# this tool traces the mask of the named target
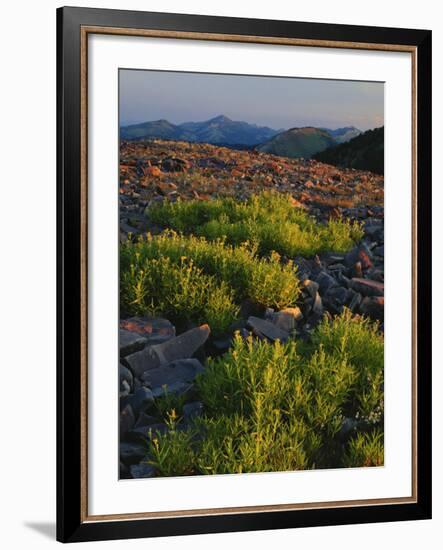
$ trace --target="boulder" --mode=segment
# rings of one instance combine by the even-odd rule
[[[147,317],[139,317],[135,316],[125,320],[120,320],[120,329],[125,331],[125,334],[131,333],[135,339],[136,337],[143,338],[147,340],[142,347],[146,345],[152,345],[164,342],[174,337],[175,335],[175,327],[167,319]],[[135,349],[124,355],[138,351]]]
[[[130,393],[133,389],[133,376],[131,372],[128,368],[121,364],[119,364],[119,371],[120,391],[121,393],[125,391],[128,387]]]
[[[323,314],[323,305],[322,300],[318,291],[315,297],[314,302],[312,306],[312,313],[316,316],[322,316]]]
[[[130,466],[130,471],[132,478],[136,479],[141,478],[149,478],[154,477],[156,472],[155,468],[151,465],[147,463],[142,462],[139,464],[134,464]]]
[[[150,389],[143,386],[136,390],[134,394],[130,394],[130,395],[121,400],[123,408],[124,407],[129,404],[131,406],[134,413],[137,416],[142,412],[149,408],[154,402],[154,398],[153,394]]]
[[[289,337],[288,333],[272,323],[263,319],[256,317],[250,316],[247,322],[248,326],[252,329],[255,334],[260,337],[265,337],[272,341],[279,340],[285,342]]]
[[[360,313],[364,315],[368,316],[375,320],[384,321],[384,297],[376,296],[372,296],[370,297],[365,297],[360,305]]]
[[[143,349],[148,340],[137,333],[126,330],[119,328],[119,342],[120,356],[123,357],[130,354]]]
[[[274,312],[270,314],[269,319],[273,324],[284,331],[289,333],[296,328],[297,322],[301,320],[303,317],[301,310],[297,306],[292,308],[286,308],[278,312]]]
[[[309,279],[305,279],[302,284],[302,288],[314,299],[319,289],[319,284],[316,282]]]
[[[325,271],[321,271],[316,277],[315,279],[319,286],[319,291],[322,295],[328,291],[331,287],[337,286],[337,281],[329,274]]]
[[[120,455],[120,459],[126,466],[139,463],[146,455],[147,449],[144,445],[142,445],[135,443],[121,442],[119,447]]]
[[[139,352],[130,355],[125,358],[134,375],[140,378],[144,372],[162,366],[179,359],[186,359],[192,357],[197,350],[205,343],[210,333],[210,327],[206,324],[199,327],[194,328],[184,333],[161,344],[150,346]]]
[[[189,388],[190,384],[194,381],[197,374],[204,372],[204,368],[200,361],[192,359],[180,359],[154,369],[151,369],[144,372],[141,378],[142,382],[150,387],[155,398],[161,396],[165,393],[181,393]]]
[[[134,425],[135,421],[133,410],[130,404],[127,404],[121,412],[120,415],[120,437],[122,437],[130,430],[131,430]]]
[[[359,278],[353,278],[350,282],[350,287],[364,296],[384,296],[384,284],[380,282],[369,279]]]

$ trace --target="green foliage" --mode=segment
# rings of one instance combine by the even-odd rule
[[[368,434],[359,434],[345,446],[339,436],[345,417],[362,418],[366,415],[367,394],[375,405],[382,408],[383,392],[378,382],[382,379],[383,363],[383,342],[374,325],[359,317],[353,317],[347,311],[332,322],[324,321],[314,333],[311,344],[303,346],[292,340],[286,343],[246,340],[237,335],[232,349],[222,357],[210,359],[204,373],[197,378],[197,391],[204,406],[205,415],[177,436],[177,430],[157,436],[155,445],[151,444],[152,462],[160,475],[213,474],[379,465],[383,462],[382,418],[373,421],[375,429]],[[359,362],[368,353],[364,364]]]
[[[359,433],[349,441],[344,457],[344,467],[359,467],[382,466],[384,462],[384,454],[383,433],[380,429],[376,429],[368,433]]]
[[[360,225],[341,219],[330,220],[327,224],[319,224],[303,210],[294,208],[290,195],[270,192],[251,196],[247,201],[237,201],[231,198],[216,199],[211,201],[178,201],[174,203],[167,202],[150,207],[147,213],[153,222],[185,233],[191,231],[210,240],[225,239],[229,244],[238,245],[247,242],[255,244],[260,255],[268,255],[273,251],[289,257],[294,257],[298,255],[309,256],[328,251],[344,252],[350,249],[363,235]]]
[[[135,314],[163,315],[179,324],[185,323],[189,318],[197,323],[208,323],[214,333],[222,332],[237,318],[238,309],[233,300],[233,292],[226,283],[206,274],[190,259],[183,257],[179,259],[178,263],[174,263],[166,256],[154,257],[141,262],[139,255],[128,247],[125,251],[133,255],[134,261],[128,265],[128,269],[122,269],[121,274],[120,290],[122,307],[130,313]]]
[[[205,239],[168,232],[160,236],[147,235],[146,240],[136,243],[122,244],[120,250],[120,296],[122,309],[131,314],[141,314],[164,315],[174,322],[182,322],[188,319],[208,323],[214,333],[223,332],[238,315],[238,305],[246,298],[259,305],[268,307],[283,308],[294,304],[299,294],[299,282],[292,261],[281,265],[279,256],[275,253],[266,259],[257,257],[255,247],[246,245],[233,247],[220,240],[209,242]]]

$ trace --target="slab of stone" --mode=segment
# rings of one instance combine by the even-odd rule
[[[277,327],[288,333],[295,329],[297,324],[303,317],[301,310],[297,306],[292,308],[286,308],[280,311],[272,313],[269,320]]]
[[[364,296],[384,296],[384,284],[380,282],[374,280],[361,278],[353,278],[350,282],[350,287]]]
[[[130,354],[140,350],[144,348],[148,340],[137,333],[126,330],[119,328],[119,344],[120,356],[123,357]]]
[[[124,407],[129,404],[131,406],[135,416],[137,416],[142,412],[149,408],[154,402],[154,397],[150,389],[143,386],[136,390],[134,394],[130,394],[130,395],[121,400],[122,406]]]
[[[138,416],[138,418],[135,424],[135,428],[143,427],[148,426],[157,422],[156,418],[143,412]]]
[[[319,288],[319,284],[316,282],[309,279],[305,279],[302,284],[303,289],[305,289],[308,294],[313,298],[315,298],[317,292],[318,292]]]
[[[128,465],[136,464],[140,462],[146,455],[147,450],[146,446],[135,443],[122,442],[119,447],[120,455],[120,459],[123,464]]]
[[[285,342],[289,338],[289,334],[285,331],[270,322],[260,318],[252,316],[251,315],[248,319],[247,323],[256,335],[260,337],[265,337],[272,341],[279,340]]]
[[[124,391],[125,388],[126,390],[126,386],[129,387],[129,391],[132,391],[133,387],[133,376],[131,372],[128,368],[121,364],[120,363],[119,368],[120,391],[120,392]],[[123,386],[123,384],[125,381],[127,385]]]
[[[141,337],[147,340],[147,345],[152,345],[160,343],[175,337],[175,328],[169,320],[161,318],[146,317],[140,317],[136,316],[125,320],[120,321],[120,329],[133,334],[135,336]]]
[[[314,302],[312,306],[312,313],[317,316],[322,316],[323,312],[323,305],[322,300],[318,291],[315,297]]]
[[[337,281],[330,275],[325,271],[321,271],[317,276],[316,279],[317,284],[318,283],[319,287],[319,291],[322,295],[326,292],[331,288],[338,285]]]
[[[123,437],[127,432],[133,428],[135,421],[133,410],[130,404],[127,404],[123,409],[120,414],[120,437]]]
[[[206,341],[210,333],[209,325],[205,324],[197,327],[186,332],[161,344],[150,346],[141,351],[126,357],[126,361],[134,374],[136,376],[140,378],[146,371],[157,368],[179,359],[184,359],[191,358],[194,354]]]
[[[194,381],[197,374],[204,372],[204,368],[200,361],[192,359],[186,359],[176,360],[158,368],[146,371],[142,376],[142,381],[150,387],[154,396],[160,396],[167,392],[177,393],[186,388]]]
[[[384,297],[376,296],[372,296],[370,297],[365,297],[360,305],[360,313],[369,317],[375,320],[384,321]]]
[[[345,303],[348,298],[349,293],[348,289],[341,286],[340,286],[329,289],[326,295],[329,298],[331,298],[341,305],[345,304]]]
[[[151,465],[143,462],[139,464],[135,464],[130,466],[130,471],[132,478],[136,479],[143,478],[149,478],[154,477],[156,472],[154,467]]]

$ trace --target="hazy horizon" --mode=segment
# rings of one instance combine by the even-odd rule
[[[384,84],[379,82],[371,82],[255,76],[121,69],[119,73],[119,88],[120,126],[165,119],[174,124],[205,121],[222,114],[235,121],[243,121],[260,126],[267,126],[276,130],[307,126],[322,127],[333,129],[352,125],[364,131],[384,125]]]

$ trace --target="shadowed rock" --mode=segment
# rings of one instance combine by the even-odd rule
[[[251,315],[248,319],[247,323],[252,329],[257,336],[261,337],[265,337],[272,341],[279,340],[283,342],[287,340],[289,336],[288,332],[285,331],[270,322],[260,318],[252,316]]]
[[[135,464],[130,466],[130,472],[133,478],[147,478],[154,477],[155,475],[155,468],[152,466],[148,464],[144,463],[139,463],[141,464]]]
[[[133,332],[123,329],[119,329],[119,342],[120,356],[123,357],[130,354],[143,349],[148,340],[137,333]]]
[[[124,337],[129,340],[129,336],[128,333],[133,335],[133,339],[140,338],[147,339],[139,349],[141,349],[146,345],[152,345],[161,343],[174,337],[175,335],[175,328],[169,320],[161,318],[143,317],[132,317],[128,319],[120,321],[120,330],[124,331]],[[136,348],[123,355],[128,355],[136,351]],[[121,346],[121,339],[120,341],[120,348]]]
[[[142,377],[142,381],[150,387],[155,397],[161,396],[166,392],[175,393],[179,393],[188,389],[190,383],[194,381],[196,375],[204,371],[202,364],[196,359],[180,359],[163,366],[153,369],[145,371]]]
[[[350,282],[350,287],[364,296],[384,296],[384,284],[380,282],[369,279],[357,278],[353,278]]]
[[[384,297],[373,296],[371,297],[365,297],[360,305],[360,312],[364,315],[368,316],[375,320],[384,321]]]
[[[136,390],[134,394],[131,394],[121,400],[122,406],[125,407],[128,403],[132,408],[132,409],[137,416],[151,406],[154,400],[154,397],[150,389],[145,387],[141,387]]]
[[[186,332],[161,344],[150,346],[139,352],[130,355],[126,357],[126,361],[130,367],[135,376],[140,378],[145,371],[157,368],[179,359],[186,359],[191,357],[205,342],[209,336],[210,330],[209,325],[205,324],[197,327]]]
[[[301,310],[297,307],[292,308],[286,308],[278,312],[272,313],[270,317],[270,321],[277,327],[282,330],[289,333],[296,328],[297,322],[301,320],[303,317]]]
[[[124,436],[129,430],[131,430],[135,423],[135,419],[132,407],[128,403],[120,413],[120,437]]]

